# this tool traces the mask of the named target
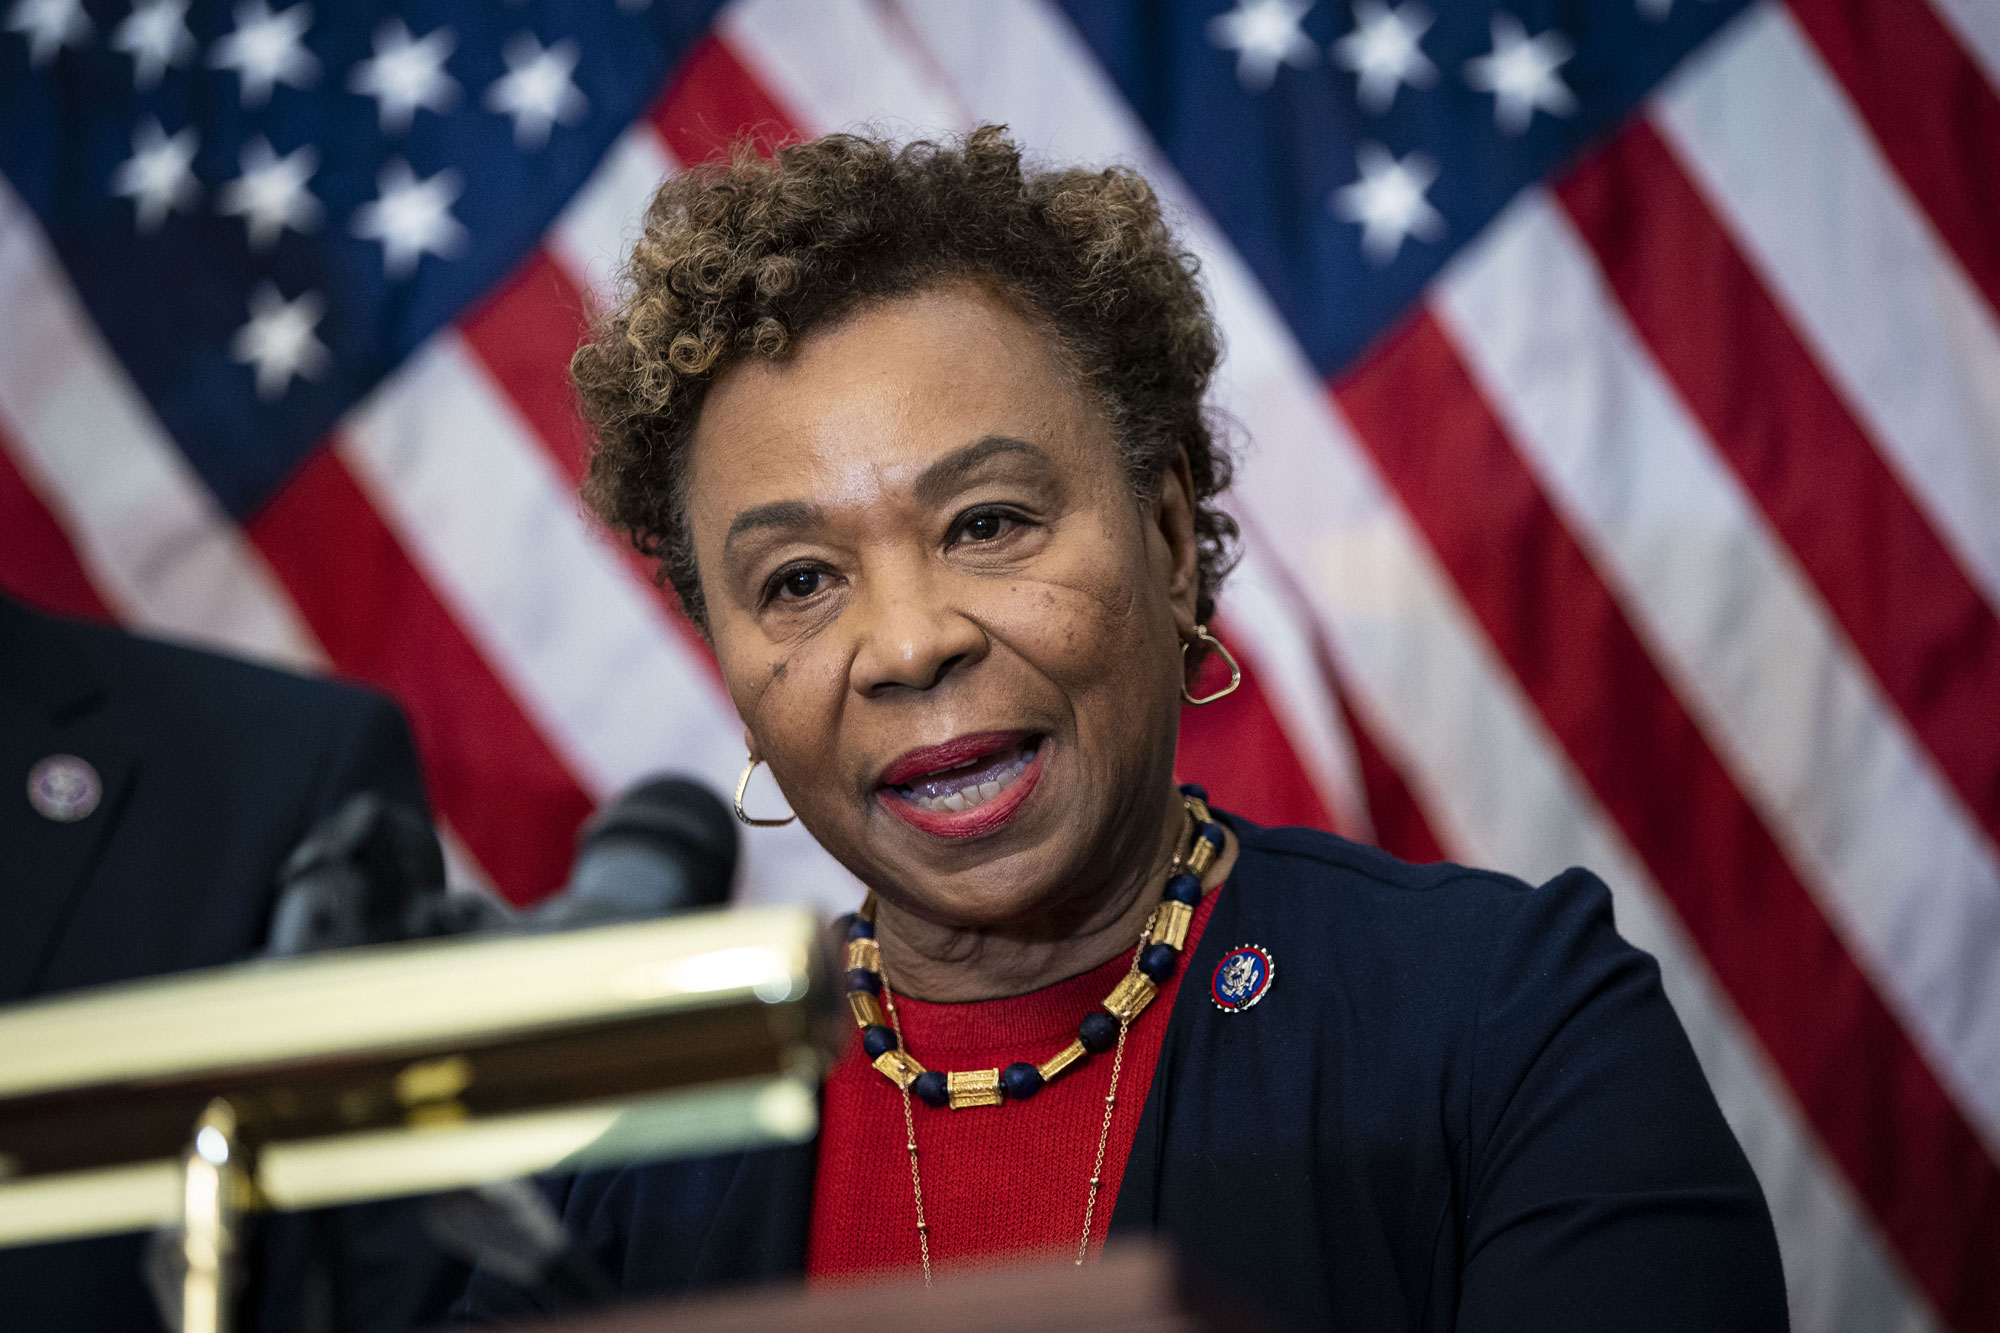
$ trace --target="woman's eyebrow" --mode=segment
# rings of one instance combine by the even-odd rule
[[[1016,454],[1046,466],[1049,455],[1037,445],[1014,437],[989,434],[940,458],[925,468],[912,485],[913,495],[923,504],[940,504],[963,485],[973,471],[996,456]],[[821,523],[825,517],[820,507],[805,501],[789,500],[765,503],[742,511],[734,517],[725,537],[725,550],[745,533],[766,529],[801,529]]]
[[[928,505],[941,503],[963,486],[971,473],[984,463],[997,456],[1012,454],[1024,455],[1034,462],[1047,465],[1049,456],[1039,447],[1027,441],[1005,435],[987,435],[933,462],[919,476],[913,484],[912,493],[919,502]]]
[[[771,502],[741,511],[733,520],[725,537],[725,549],[746,533],[759,529],[780,528],[798,529],[814,525],[822,520],[822,512],[817,506],[801,501],[792,500]]]

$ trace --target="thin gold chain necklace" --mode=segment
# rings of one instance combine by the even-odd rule
[[[1087,1258],[1122,1069],[1123,1055],[1131,1024],[1154,998],[1162,972],[1170,976],[1200,895],[1200,878],[1222,849],[1223,835],[1199,797],[1184,797],[1189,823],[1168,871],[1166,895],[1146,918],[1125,977],[1103,1003],[1104,1015],[1091,1011],[1077,1041],[1040,1066],[1018,1064],[1000,1069],[942,1075],[926,1070],[906,1053],[896,999],[882,971],[879,946],[873,935],[874,902],[871,895],[849,932],[850,1001],[866,1038],[873,1029],[882,1033],[866,1042],[875,1066],[899,1088],[915,1209],[918,1246],[926,1288],[932,1285],[933,1273],[911,1089],[957,1109],[1000,1104],[1006,1092],[1021,1098],[1081,1063],[1093,1051],[1112,1046],[1113,1060],[1074,1264],[1081,1266]],[[1109,1020],[1116,1023],[1115,1041],[1107,1041]]]

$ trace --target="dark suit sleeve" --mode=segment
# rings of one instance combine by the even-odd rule
[[[1615,934],[1608,891],[1593,875],[1576,869],[1519,898],[1514,918],[1490,959],[1481,996],[1470,1103],[1468,1196],[1459,1321],[1461,1333],[1537,1329],[1777,1331],[1787,1326],[1785,1299],[1775,1236],[1758,1183],[1722,1116],[1659,981],[1657,964]]]
[[[220,802],[234,832],[233,872],[224,885],[202,887],[203,899],[194,927],[202,942],[190,955],[204,964],[253,955],[263,950],[276,904],[280,868],[295,848],[353,795],[370,790],[429,817],[423,779],[407,723],[394,703],[378,693],[335,682],[268,679],[259,673],[267,688],[238,726],[268,728],[269,737],[232,759],[230,771],[208,779],[216,790],[208,804]],[[178,826],[163,829],[164,836],[182,837]]]
[[[408,726],[400,710],[387,699],[369,692],[353,691],[348,719],[328,747],[309,806],[309,817],[315,821],[331,813],[354,793],[373,790],[398,803],[429,814],[419,763]]]

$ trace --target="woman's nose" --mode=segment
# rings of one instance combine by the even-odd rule
[[[857,692],[871,697],[895,690],[927,690],[944,682],[953,673],[985,657],[987,638],[977,623],[945,597],[936,579],[909,572],[878,579],[873,594],[862,598],[859,646],[853,661],[853,685]]]

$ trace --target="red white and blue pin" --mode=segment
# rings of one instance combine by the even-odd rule
[[[1269,991],[1275,973],[1275,963],[1269,951],[1258,945],[1244,944],[1232,949],[1218,962],[1211,981],[1211,998],[1216,1007],[1225,1013],[1240,1013],[1256,1005]]]

